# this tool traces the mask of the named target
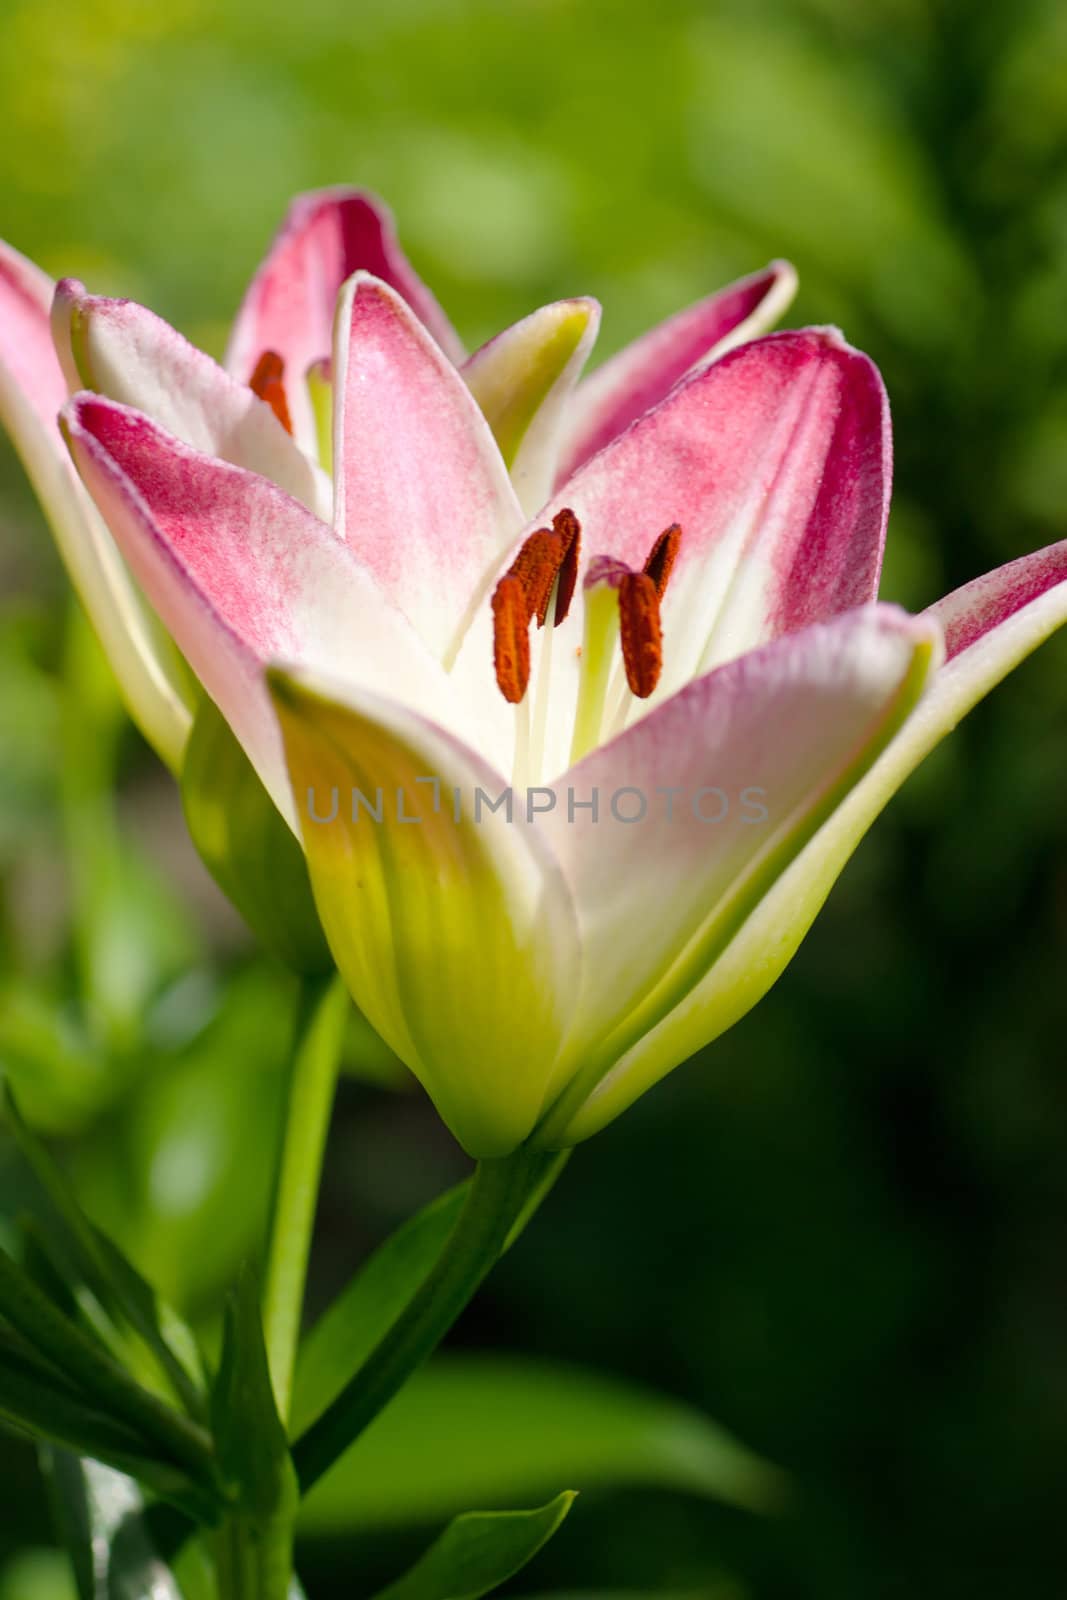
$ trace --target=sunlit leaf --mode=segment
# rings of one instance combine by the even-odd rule
[[[302,1432],[325,1408],[372,1351],[436,1261],[462,1209],[469,1185],[463,1183],[436,1199],[398,1229],[375,1252],[309,1333],[301,1345],[294,1383],[292,1429],[294,1436]]]
[[[131,1333],[144,1347],[133,1356],[150,1354],[179,1397],[195,1411],[202,1396],[203,1374],[195,1337],[173,1309],[162,1300],[117,1247],[91,1223],[49,1152],[24,1121],[13,1097],[5,1085],[0,1102],[6,1124],[24,1158],[39,1183],[66,1259],[66,1272],[61,1274],[71,1290],[81,1281],[121,1335]]]
[[[640,1388],[581,1369],[502,1357],[454,1356],[440,1358],[416,1376],[308,1497],[302,1519],[305,1532],[336,1533],[353,1526],[425,1522],[444,1517],[472,1504],[506,1507],[544,1493],[563,1480],[578,1488],[641,1485],[669,1488],[760,1510],[773,1508],[784,1490],[781,1476],[698,1411]]]
[[[470,1186],[465,1181],[438,1197],[394,1232],[372,1255],[312,1329],[301,1346],[295,1380],[293,1407],[293,1435],[301,1433],[321,1412],[375,1348],[437,1260],[462,1210]],[[569,1153],[561,1151],[530,1196],[507,1241],[508,1248],[519,1237],[552,1186]]]
[[[477,1600],[523,1568],[561,1526],[576,1496],[566,1491],[544,1506],[532,1511],[469,1513],[460,1515],[404,1576],[379,1593],[375,1600]]]

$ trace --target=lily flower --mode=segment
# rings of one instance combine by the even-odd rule
[[[1067,543],[1011,563],[913,617],[876,601],[890,488],[890,432],[886,397],[875,366],[831,329],[806,329],[748,341],[674,382],[621,431],[591,450],[532,520],[525,515],[499,443],[459,370],[397,288],[361,270],[344,286],[331,350],[333,525],[296,486],[186,439],[135,407],[94,393],[75,396],[62,415],[71,456],[131,571],[304,845],[323,930],[358,1006],[422,1082],[456,1136],[474,1156],[502,1156],[525,1141],[556,1148],[584,1139],[751,1008],[783,970],[855,844],[905,776],[978,699],[1067,617]]]
[[[795,293],[795,273],[783,262],[723,290],[648,333],[582,383],[578,381],[596,334],[600,308],[588,298],[543,307],[466,359],[459,337],[400,249],[390,212],[360,189],[334,188],[298,196],[242,301],[221,367],[140,305],[88,295],[74,280],[53,280],[14,250],[0,242],[0,416],[24,461],[55,535],[59,549],[138,725],[172,770],[179,771],[198,700],[184,665],[130,577],[104,524],[76,478],[56,425],[56,414],[69,394],[87,387],[135,407],[196,448],[262,473],[330,519],[330,401],[328,367],[335,307],[342,284],[357,270],[368,270],[396,290],[462,374],[494,428],[523,504],[530,513],[546,499],[562,462],[568,470],[658,400],[685,371],[772,325]]]

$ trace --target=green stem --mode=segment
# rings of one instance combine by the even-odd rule
[[[287,1421],[321,1170],[349,1006],[347,992],[336,976],[326,983],[309,981],[303,986],[270,1235],[264,1293],[264,1333],[277,1410],[282,1421]]]
[[[221,1600],[286,1600],[291,1591],[293,1526],[291,1518],[283,1522],[264,1524],[261,1519],[235,1514],[228,1518],[215,1537],[216,1575]]]
[[[501,1254],[533,1194],[544,1191],[547,1178],[562,1169],[556,1153],[531,1150],[523,1146],[507,1157],[479,1162],[462,1212],[441,1256],[403,1312],[343,1390],[293,1446],[293,1456],[302,1492],[306,1492],[349,1446],[436,1347],[465,1308]]]

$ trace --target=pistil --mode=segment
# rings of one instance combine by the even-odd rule
[[[332,438],[333,414],[332,362],[327,356],[313,362],[306,372],[306,384],[313,414],[320,466],[328,473],[332,473],[333,442]]]

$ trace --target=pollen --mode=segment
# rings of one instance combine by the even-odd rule
[[[655,586],[658,600],[662,600],[677,556],[682,534],[681,526],[675,522],[663,531],[656,540],[643,568],[644,573],[652,579]]]
[[[544,626],[553,589],[559,578],[553,622],[558,626],[568,613],[576,583],[580,542],[580,524],[572,511],[565,509],[554,515],[552,528],[539,528],[525,540],[507,574],[521,582],[527,594],[530,618],[536,616],[539,628]]]
[[[547,529],[539,529],[525,541],[508,574],[522,584],[527,600],[528,618],[537,617],[539,628],[544,625],[551,593],[561,562],[559,543],[553,532]]]
[[[559,626],[568,615],[576,586],[581,538],[580,522],[572,510],[564,508],[553,517],[553,530],[562,547],[554,619],[554,625]]]
[[[250,389],[269,405],[278,420],[288,433],[292,434],[293,430],[284,387],[284,361],[276,351],[265,350],[257,362],[249,382]]]
[[[494,666],[497,683],[506,700],[512,704],[519,704],[525,694],[530,674],[529,609],[526,589],[520,577],[509,572],[498,584],[492,596],[494,647]]]
[[[564,510],[556,514],[551,528],[539,528],[527,537],[493,594],[494,660],[497,682],[506,699],[516,704],[522,700],[530,675],[529,623],[536,618],[539,629],[545,625],[552,596],[556,595],[552,626],[558,626],[567,615],[576,584],[581,528],[572,510]]]
[[[621,579],[618,593],[621,648],[628,686],[635,697],[645,699],[652,694],[660,678],[663,663],[662,634],[659,600],[655,579],[647,572],[636,573],[630,572]]]

